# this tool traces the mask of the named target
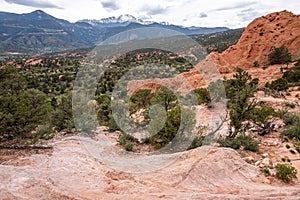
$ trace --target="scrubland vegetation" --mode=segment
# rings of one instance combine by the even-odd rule
[[[232,79],[219,80],[209,84],[208,88],[198,88],[182,98],[190,98],[194,93],[197,99],[197,105],[182,106],[176,97],[181,94],[175,94],[167,88],[162,87],[154,91],[150,89],[142,89],[135,92],[129,99],[129,112],[133,122],[135,114],[140,113],[139,125],[147,128],[150,133],[149,137],[140,141],[130,135],[123,132],[117,124],[112,114],[111,97],[114,86],[121,77],[132,68],[140,68],[151,67],[146,63],[156,63],[167,65],[172,69],[181,73],[190,70],[192,66],[184,59],[176,56],[169,52],[152,50],[148,52],[132,52],[120,57],[112,63],[99,82],[95,96],[96,105],[95,110],[100,125],[109,127],[109,131],[120,131],[118,142],[128,151],[133,151],[135,146],[141,144],[152,145],[156,150],[173,143],[175,137],[177,142],[188,140],[193,135],[189,149],[196,148],[205,144],[204,140],[207,133],[203,130],[193,130],[196,117],[191,106],[205,105],[210,110],[213,106],[212,102],[221,101],[219,96],[208,91],[218,91],[219,87],[225,86],[227,101],[227,106],[229,110],[229,130],[227,135],[218,138],[219,146],[237,149],[243,149],[247,151],[259,152],[259,142],[248,132],[254,128],[260,136],[270,134],[273,130],[270,122],[275,118],[281,118],[287,128],[281,132],[284,142],[290,142],[289,147],[292,154],[300,153],[300,118],[299,113],[293,113],[282,110],[276,110],[269,106],[265,106],[253,98],[255,93],[260,90],[268,94],[286,93],[290,87],[300,86],[300,61],[296,62],[295,66],[286,70],[282,77],[267,84],[262,88],[258,88],[259,79],[253,79],[248,72],[238,68]],[[26,62],[26,58],[14,58],[14,62],[0,69],[1,82],[0,87],[0,140],[3,144],[9,141],[31,143],[36,142],[40,139],[51,139],[57,132],[76,133],[72,110],[72,92],[74,79],[82,61],[83,56],[59,56],[53,57],[42,57],[35,63]],[[286,47],[275,48],[269,55],[270,64],[285,64],[292,61]],[[285,182],[289,182],[296,177],[296,170],[288,164],[279,164],[275,167],[277,171],[276,176]],[[158,111],[152,121],[150,110],[152,104],[159,104],[163,109]],[[159,69],[156,73],[168,75],[168,71]],[[297,106],[287,102],[286,107],[293,108]],[[159,128],[160,122],[166,119],[164,126]],[[190,133],[197,131],[196,136]],[[2,59],[2,64],[6,63]]]

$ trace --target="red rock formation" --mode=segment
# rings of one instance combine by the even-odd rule
[[[287,11],[282,11],[269,14],[265,16],[256,19],[248,25],[237,44],[230,47],[221,54],[214,52],[210,54],[194,68],[189,71],[179,75],[174,78],[157,81],[155,83],[171,87],[172,89],[174,85],[181,94],[187,94],[191,88],[206,87],[208,83],[219,78],[231,78],[235,72],[237,67],[239,67],[249,72],[253,78],[259,78],[260,82],[259,83],[261,87],[267,82],[280,78],[282,75],[279,70],[280,65],[269,66],[266,70],[262,67],[269,65],[268,56],[273,49],[283,45],[287,47],[292,56],[293,59],[300,57],[300,16]],[[148,80],[144,81],[137,81],[131,84],[128,88],[129,93],[135,91],[138,87],[142,87],[143,84],[148,84],[153,82],[153,80]],[[259,63],[259,67],[254,67],[255,60]],[[221,73],[217,75],[215,68]],[[185,82],[187,82],[184,87],[180,86]],[[187,87],[188,85],[192,87]]]
[[[229,68],[231,71],[237,67],[240,67],[247,70],[253,67],[253,63],[257,60],[260,66],[268,65],[268,55],[275,47],[279,47],[283,45],[287,47],[291,53],[293,58],[297,58],[300,57],[300,15],[295,15],[292,13],[287,11],[283,11],[269,14],[265,16],[258,18],[248,25],[237,44],[230,47],[225,51],[221,54],[216,53],[212,53],[210,56],[221,69],[225,67]]]

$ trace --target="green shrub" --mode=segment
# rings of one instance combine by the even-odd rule
[[[145,109],[150,106],[151,99],[153,95],[152,94],[150,89],[141,89],[134,93],[130,98],[130,108],[129,106],[130,113],[133,113],[140,109]]]
[[[300,86],[300,63],[298,63],[300,62],[296,63],[295,67],[288,70],[284,72],[283,77],[287,79],[289,83],[295,86]],[[299,91],[299,88],[298,89]]]
[[[52,130],[52,126],[49,124],[44,124],[46,125],[42,125],[37,128],[37,131],[34,137],[31,142],[33,144],[34,144],[39,141],[39,139],[49,140],[53,138],[55,135],[54,131]]]
[[[218,102],[223,99],[226,98],[226,93],[225,88],[224,81],[220,79],[217,80],[209,83],[208,88],[210,97],[210,101],[213,102]]]
[[[259,127],[260,129],[258,133],[259,135],[263,135],[267,134],[271,132],[272,128],[270,127],[271,125],[269,122],[269,121],[273,116],[277,116],[278,115],[274,110],[272,107],[264,106],[261,108],[254,108],[253,111],[252,115],[249,119],[252,123]]]
[[[46,125],[42,125],[38,127],[37,133],[37,137],[41,138],[42,139],[48,140],[53,138],[54,136],[53,129],[52,131],[52,126],[49,124],[44,124]]]
[[[263,168],[262,171],[266,177],[271,175],[269,168],[265,167],[267,168]]]
[[[121,133],[119,136],[119,140],[123,140],[132,142],[136,142],[136,139],[132,136],[128,134],[124,133]]]
[[[201,145],[202,147],[205,137],[206,136],[197,136],[199,137],[195,137],[192,142],[189,148],[188,149],[188,150],[200,147]]]
[[[72,95],[71,93],[67,93],[67,94],[62,95],[56,100],[53,99],[53,104],[56,101],[57,106],[55,107],[55,111],[53,112],[51,122],[55,127],[56,130],[59,131],[66,129],[71,132],[72,129],[75,128],[74,120],[73,118],[72,99]]]
[[[287,136],[283,136],[284,143],[285,142],[289,142],[289,138]]]
[[[272,83],[267,82],[265,85],[265,87],[276,91],[285,91],[289,88],[288,81],[284,78],[280,78],[278,79],[271,82]]]
[[[276,112],[278,117],[282,118],[280,119],[284,119],[284,117],[290,112],[286,109],[281,109]]]
[[[272,65],[275,64],[283,64],[287,63],[291,61],[291,55],[288,50],[285,46],[280,46],[282,47],[276,48],[268,55],[270,64]]]
[[[289,149],[290,149],[290,145],[288,144],[286,144],[286,148]]]
[[[234,78],[226,81],[225,84],[226,91],[226,95],[229,99],[228,104],[229,109],[230,107],[229,117],[230,115],[230,120],[229,137],[234,138],[240,133],[245,132],[249,127],[249,120],[251,117],[256,104],[255,102],[249,103],[250,98],[252,97],[257,89],[258,79],[252,79],[251,75],[247,72],[242,69],[238,68],[236,74],[234,74]]]
[[[151,94],[151,104],[160,104],[164,107],[166,112],[175,107],[178,105],[177,97],[173,92],[173,91],[165,87],[162,87],[153,94],[153,97]]]
[[[296,107],[296,104],[295,103],[286,101],[285,104],[285,106],[292,108],[292,109]]]
[[[239,149],[241,146],[241,141],[237,139],[225,138],[221,139],[219,139],[218,142],[222,147],[228,147],[234,149]]]
[[[111,97],[105,94],[100,94],[95,97],[95,101],[96,100],[98,105],[97,110],[97,116],[100,125],[108,125],[109,119],[110,121],[111,107]]]
[[[133,144],[131,143],[129,143],[125,145],[125,150],[128,151],[132,151],[133,149]]]
[[[294,126],[286,130],[284,130],[281,134],[281,135],[286,136],[291,139],[295,138],[299,140],[300,140],[300,127],[298,126]]]
[[[255,61],[253,64],[254,67],[259,67],[259,65],[258,61]]]
[[[258,152],[259,148],[258,147],[258,142],[254,140],[254,139],[249,136],[244,136],[240,139],[242,139],[242,146],[244,146],[244,149],[247,150],[254,152]]]
[[[12,91],[18,94],[10,94],[11,90],[9,89],[6,91],[1,89],[3,87],[0,87],[1,92],[5,94],[0,94],[0,135],[5,134],[11,135],[16,138],[30,138],[34,137],[31,132],[37,128],[40,125],[48,122],[50,115],[52,112],[52,108],[47,96],[42,92],[38,90],[34,89],[30,89],[19,91]],[[16,81],[15,85],[24,84]],[[1,79],[1,81],[6,82],[6,81]]]
[[[208,104],[210,101],[210,96],[208,90],[205,88],[198,88],[194,90],[195,93],[197,97],[199,105],[202,104]]]
[[[297,170],[292,165],[288,164],[278,164],[275,166],[276,172],[276,177],[286,183],[288,183],[292,181],[292,180],[297,178]]]
[[[150,144],[150,138],[149,137],[145,137],[147,138],[143,139],[143,143],[146,144]]]
[[[109,131],[112,132],[119,130],[120,130],[120,129],[115,120],[111,115],[108,126],[109,127]]]
[[[280,117],[282,118],[284,123],[286,124],[284,125],[295,125],[300,123],[300,116],[298,116],[292,113],[285,113],[287,114],[282,114],[284,115]]]
[[[245,150],[253,151],[254,152],[258,152],[259,148],[258,147],[258,142],[253,139],[252,137],[245,135],[241,135],[235,138],[223,138],[219,139],[218,143],[223,147],[227,147],[235,149],[239,149],[242,145],[243,146]]]
[[[121,133],[119,136],[118,141],[120,145],[124,147],[126,151],[132,151],[133,149],[134,144],[137,143],[137,139],[136,139],[132,136],[128,134],[125,133]]]
[[[158,149],[163,147],[170,143],[175,137],[179,132],[181,134],[177,136],[179,137],[184,137],[184,135],[190,133],[195,124],[195,116],[194,112],[187,108],[184,108],[180,106],[178,106],[174,108],[167,112],[167,119],[165,124],[163,128],[156,134],[154,133],[157,131],[154,131],[153,135],[149,138],[150,142],[151,145]],[[156,125],[157,124],[153,124],[154,127],[150,127],[150,130],[156,130],[157,130]]]

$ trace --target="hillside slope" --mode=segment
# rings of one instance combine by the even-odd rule
[[[231,72],[233,70],[237,67],[240,67],[247,70],[252,67],[254,62],[258,61],[259,65],[262,66],[268,65],[268,55],[275,47],[279,47],[283,45],[287,47],[291,53],[292,57],[296,58],[300,57],[300,15],[294,15],[293,13],[286,11],[272,13],[271,14],[258,18],[248,25],[237,44],[232,46],[225,51],[221,54],[216,53],[212,53],[210,56],[214,61],[219,68],[227,68],[227,70]]]

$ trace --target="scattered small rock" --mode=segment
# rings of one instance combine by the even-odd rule
[[[261,163],[261,161],[259,160],[255,162],[255,166],[259,166]]]
[[[271,176],[275,176],[276,174],[276,170],[274,169],[269,169],[270,173]]]
[[[264,180],[264,183],[269,184],[272,182],[267,178]]]
[[[269,158],[267,157],[265,158],[261,161],[261,162],[262,165],[266,166],[270,166],[271,163]]]
[[[263,155],[262,153],[263,158],[269,158],[269,154],[268,153],[264,153]]]
[[[254,158],[251,156],[247,156],[249,157],[245,157],[244,160],[248,163],[253,163],[254,162]]]
[[[260,163],[259,166],[259,168],[264,168],[266,166],[262,163]]]

